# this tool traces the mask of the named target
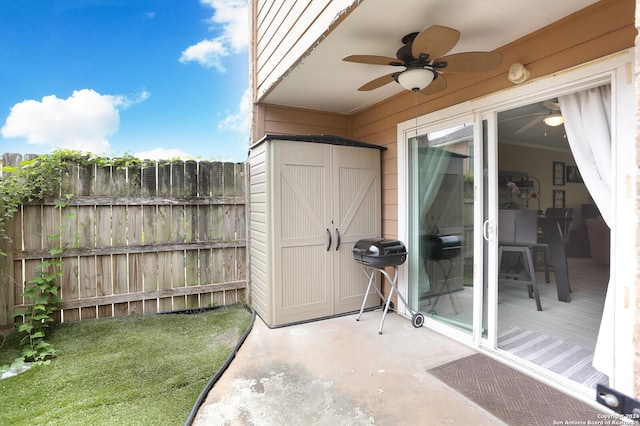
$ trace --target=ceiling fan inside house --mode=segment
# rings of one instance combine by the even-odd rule
[[[406,68],[404,70],[391,73],[372,80],[360,87],[358,91],[368,91],[376,89],[394,81],[409,90],[429,95],[446,89],[447,83],[443,73],[455,73],[480,72],[492,70],[498,67],[502,60],[502,54],[493,52],[470,52],[458,53],[445,56],[457,43],[460,37],[460,32],[454,29],[437,25],[432,25],[417,33],[410,33],[402,38],[403,46],[396,51],[396,58],[374,55],[351,55],[343,58],[344,61],[375,65],[388,65]]]
[[[557,99],[543,101],[541,105],[542,106],[541,111],[528,114],[521,116],[511,118],[514,119],[519,119],[529,117],[533,117],[531,120],[515,131],[515,134],[521,134],[526,132],[541,123],[554,127],[563,124],[564,120],[561,114],[560,105]]]

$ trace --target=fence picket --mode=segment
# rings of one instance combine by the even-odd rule
[[[24,283],[34,278],[42,260],[50,258],[49,249],[61,247],[65,250],[60,290],[63,300],[57,320],[62,321],[153,312],[231,303],[245,298],[246,276],[245,174],[243,164],[212,162],[146,162],[138,169],[121,169],[90,164],[68,164],[56,197],[23,206],[20,215],[12,220],[13,228],[6,230],[14,242],[1,245],[0,250],[9,252],[0,265],[0,326],[13,322],[12,313],[32,302],[21,297]],[[3,164],[19,164],[22,159],[35,157],[4,154]],[[67,207],[60,209],[55,207],[56,201],[66,201]],[[67,201],[64,194],[74,194]]]
[[[127,211],[126,206],[111,206],[111,221],[110,221],[112,241],[112,246],[125,246],[127,243],[127,230],[126,226],[127,222]],[[119,254],[112,257],[113,272],[113,284],[114,294],[124,294],[128,293],[128,274],[127,270],[128,262],[128,254]],[[114,305],[114,315],[119,316],[123,316],[128,315],[129,308],[128,303],[120,303]]]
[[[158,289],[158,257],[157,253],[144,253],[143,258],[143,287],[144,291],[154,291]],[[142,240],[144,244],[153,245],[158,243],[155,227],[155,221],[157,206],[142,206],[143,216],[143,225]],[[158,301],[154,299],[152,300],[144,300],[144,312],[158,312]]]
[[[141,206],[127,206],[127,223],[128,245],[139,245],[143,243],[143,211]],[[129,293],[137,293],[143,291],[144,257],[144,253],[129,253],[128,257],[129,263]],[[130,314],[144,313],[144,302],[141,300],[129,302]]]

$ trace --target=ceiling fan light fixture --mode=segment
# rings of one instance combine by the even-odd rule
[[[402,72],[396,77],[396,81],[404,88],[411,91],[419,91],[427,87],[435,78],[434,72],[425,68],[411,68]]]
[[[549,126],[554,127],[558,126],[564,123],[563,115],[559,114],[551,114],[543,119],[544,123]]]

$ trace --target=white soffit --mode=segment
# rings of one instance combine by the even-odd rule
[[[351,114],[401,92],[402,88],[394,82],[369,92],[358,92],[357,88],[370,80],[401,69],[397,67],[369,65],[344,62],[341,58],[353,54],[369,54],[395,57],[395,52],[402,45],[401,38],[408,33],[420,31],[430,25],[444,25],[461,31],[460,41],[450,53],[473,51],[492,51],[588,6],[597,2],[593,0],[540,0],[534,1],[492,0],[362,0],[340,25],[336,28],[287,75],[261,101],[266,103],[342,113]]]

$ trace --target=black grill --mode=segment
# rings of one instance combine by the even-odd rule
[[[374,268],[382,268],[402,264],[406,261],[407,251],[403,243],[398,240],[386,240],[377,238],[371,239],[362,239],[356,242],[352,251],[353,255],[355,261],[364,265]]]
[[[451,259],[460,255],[462,248],[462,237],[458,235],[425,235],[423,238],[422,245],[423,252],[428,259],[435,260]]]

